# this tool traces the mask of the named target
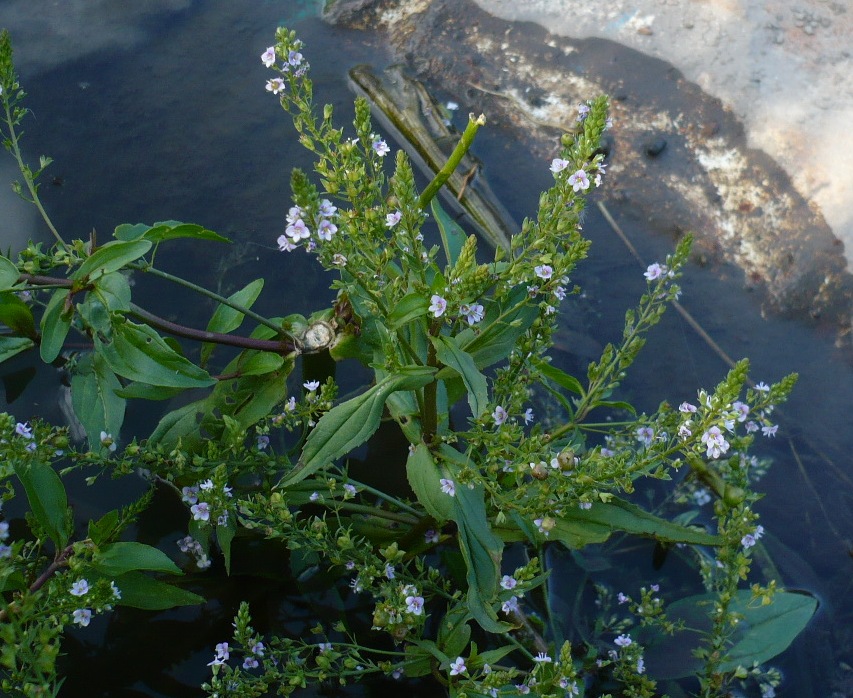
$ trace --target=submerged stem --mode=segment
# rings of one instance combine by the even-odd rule
[[[485,118],[482,114],[475,118],[472,113],[469,117],[469,121],[459,141],[445,164],[422,193],[418,202],[421,209],[425,210],[438,191],[450,177],[471,146],[479,127],[485,124]]]

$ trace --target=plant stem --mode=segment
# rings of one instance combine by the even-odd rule
[[[24,162],[19,145],[19,139],[15,129],[15,121],[12,116],[9,99],[4,97],[3,101],[4,109],[4,119],[9,129],[8,143],[11,147],[11,151],[22,174],[31,198],[31,201],[36,207],[59,246],[64,249],[66,245],[41,203],[33,179],[31,171]]]
[[[374,517],[409,525],[413,525],[417,523],[419,519],[406,514],[401,514],[378,508],[374,506],[364,505],[347,502],[337,502],[336,507],[341,510],[345,510],[353,512],[368,514]]]
[[[451,176],[460,162],[471,146],[479,127],[485,124],[485,118],[482,114],[476,118],[471,114],[467,125],[459,141],[445,164],[422,193],[418,202],[421,209],[425,210],[438,191]]]
[[[298,347],[302,344],[295,336],[285,330],[274,322],[264,317],[244,306],[205,288],[189,281],[144,264],[138,263],[127,265],[130,267],[176,283],[214,300],[218,303],[228,306],[276,332],[279,336],[283,336],[291,340]]]
[[[265,340],[200,330],[177,324],[155,315],[131,303],[129,315],[133,316],[154,328],[178,336],[203,342],[207,342],[281,354],[290,354],[297,348],[293,342],[288,340]]]
[[[380,498],[402,510],[407,512],[416,517],[420,520],[423,516],[423,512],[419,511],[408,504],[384,492],[364,483],[348,478],[347,482],[353,484],[360,489],[376,496]],[[337,477],[337,481],[343,481],[344,477]]]

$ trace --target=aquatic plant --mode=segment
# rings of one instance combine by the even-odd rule
[[[0,39],[4,143],[19,165],[24,182],[15,189],[37,206],[56,241],[49,250],[32,243],[17,256],[0,256],[0,362],[31,350],[68,374],[74,412],[85,446],[71,439],[67,428],[0,415],[3,500],[27,511],[25,527],[0,522],[1,686],[9,695],[55,695],[62,689],[61,634],[121,605],[152,610],[202,603],[205,598],[161,578],[185,574],[164,550],[120,538],[149,505],[155,488],[171,490],[186,506],[187,535],[177,543],[199,575],[218,558],[233,572],[232,550],[247,541],[278,540],[292,575],[338,600],[338,619],[317,617],[306,632],[258,632],[248,602],[239,607],[232,638],[211,638],[209,695],[286,695],[324,681],[345,685],[374,676],[426,683],[452,696],[654,696],[693,676],[689,689],[705,697],[723,695],[734,681],[751,681],[769,696],[780,676],[759,666],[784,650],[810,619],[816,602],[750,572],[763,530],[753,509],[755,461],[747,452],[755,439],[774,435],[773,408],[787,398],[796,376],[752,386],[742,360],[715,386],[674,407],[665,401],[651,414],[639,413],[616,394],[651,329],[678,295],[691,240],[645,271],[647,290],[625,317],[624,334],[578,377],[552,364],[550,353],[562,305],[578,292],[570,278],[590,247],[579,226],[587,197],[603,184],[602,134],[609,124],[604,96],[580,106],[576,130],[564,136],[538,209],[491,258],[444,212],[434,197],[469,148],[485,118],[473,114],[445,168],[419,193],[408,158],[375,133],[367,100],[357,99],[352,136],[334,124],[331,106],[316,109],[305,48],[292,32],[282,28],[260,59],[277,74],[266,85],[292,119],[301,143],[316,155],[315,172],[292,172],[292,201],[278,245],[283,255],[305,249],[333,276],[337,302],[309,316],[264,317],[251,309],[265,286],[262,278],[225,297],[155,266],[177,238],[211,246],[228,241],[202,226],[173,221],[117,226],[113,241],[65,241],[39,202],[37,180],[49,161],[32,171],[21,155],[19,128],[26,115],[6,33]],[[665,583],[592,585],[585,551],[625,537],[652,538],[658,557],[672,548],[691,563],[701,593],[676,595]],[[63,478],[79,470],[94,479],[141,474],[151,485],[145,494],[78,527]],[[130,275],[148,275],[213,300],[217,306],[204,331],[166,320],[134,303]],[[354,394],[341,396],[334,377],[299,376],[299,368],[319,354],[360,363],[373,377]],[[375,438],[384,420],[395,424],[409,450],[357,477],[349,465],[355,451]],[[136,400],[166,400],[184,394],[191,400],[165,414],[151,433],[120,442],[125,410]],[[675,496],[653,508],[631,498],[638,481],[679,479]],[[163,334],[200,342],[197,356]],[[236,354],[222,366],[213,351],[232,346]],[[572,553],[575,575],[566,576],[564,551]],[[248,336],[235,334],[246,321],[254,324]],[[72,332],[87,348],[69,349]],[[405,484],[394,484],[391,473],[405,473]]]

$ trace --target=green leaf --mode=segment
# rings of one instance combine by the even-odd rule
[[[207,326],[207,331],[221,333],[229,333],[240,327],[245,318],[244,314],[224,304],[219,304],[213,314]],[[247,308],[251,308],[264,287],[264,279],[260,278],[251,282],[242,289],[229,296],[228,300]],[[202,348],[201,357],[202,364],[206,363],[215,345],[211,343],[205,343]]]
[[[40,356],[45,363],[52,363],[60,354],[71,325],[71,317],[64,316],[65,301],[69,293],[68,289],[58,289],[53,292],[42,317],[41,324]]]
[[[139,572],[128,572],[113,580],[121,595],[121,599],[116,602],[119,605],[147,610],[164,610],[179,606],[197,605],[205,603],[205,598],[198,595]]]
[[[4,324],[10,328],[17,334],[35,340],[38,336],[35,329],[35,323],[31,308],[12,291],[2,291],[0,295],[0,323]]]
[[[131,380],[162,386],[187,388],[200,387],[207,387],[216,383],[205,370],[197,366],[176,352],[150,327],[129,322],[125,322],[113,326],[113,340],[108,345],[96,337],[95,344],[97,350],[101,352],[109,365],[115,373]]]
[[[551,540],[559,540],[572,549],[578,549],[593,543],[605,542],[613,532],[622,531],[636,535],[649,536],[665,542],[677,542],[700,545],[719,545],[720,541],[719,537],[697,529],[685,527],[660,518],[629,502],[614,497],[607,503],[594,503],[588,511],[578,508],[566,510],[562,516],[556,518],[557,524],[550,534]]]
[[[90,334],[99,334],[109,338],[112,334],[112,317],[108,309],[100,299],[98,295],[87,293],[83,303],[78,304],[76,310],[82,320],[84,325],[90,330]]]
[[[57,550],[61,550],[67,545],[72,529],[65,488],[59,476],[50,464],[38,461],[23,463],[16,460],[13,464],[15,472],[25,489],[32,513],[38,523],[51,539]]]
[[[0,291],[4,291],[10,289],[17,284],[20,276],[20,273],[14,263],[6,257],[0,256]]]
[[[121,224],[115,228],[114,234],[114,238],[124,241],[130,241],[140,239],[152,226],[140,223],[138,224]]]
[[[35,346],[33,340],[23,337],[16,337],[0,336],[0,363],[1,363],[26,350]]]
[[[484,319],[480,324],[481,331],[477,333],[465,330],[458,335],[459,347],[473,356],[477,368],[482,369],[504,359],[515,349],[518,338],[526,332],[538,316],[538,307],[527,302],[528,298],[526,288],[516,287],[502,305],[490,304]]]
[[[173,448],[177,443],[179,439],[184,439],[184,448],[188,447],[187,439],[200,441],[199,427],[200,417],[210,410],[208,397],[183,406],[164,415],[161,419],[148,439],[148,446],[153,448],[159,445],[165,448]]]
[[[406,468],[408,481],[418,500],[430,516],[440,523],[452,518],[454,510],[453,499],[442,491],[440,481],[444,475],[435,461],[427,446],[423,443],[418,443],[411,452],[407,460]]]
[[[817,600],[812,596],[804,593],[780,591],[774,594],[772,604],[765,605],[753,600],[751,591],[739,589],[730,605],[730,610],[744,617],[736,626],[720,670],[724,672],[734,671],[738,666],[750,667],[755,662],[760,664],[768,661],[788,648],[799,633],[805,628],[817,609]],[[701,645],[702,638],[712,631],[712,621],[708,614],[718,600],[715,594],[703,594],[682,599],[667,606],[667,618],[673,622],[684,621],[686,629],[670,636],[651,631],[641,635],[640,640],[645,646],[644,656],[649,674],[658,679],[676,679],[686,677],[702,670],[704,662],[693,654]]]
[[[222,236],[197,224],[189,224],[172,220],[155,223],[150,230],[145,234],[145,238],[157,242],[183,238],[189,238],[197,240],[203,240],[230,243],[229,239]]]
[[[216,525],[216,540],[223,554],[226,568],[226,573],[230,576],[231,568],[231,543],[236,534],[237,528],[236,521],[234,516],[229,516],[226,525]]]
[[[129,282],[127,277],[124,273],[118,272],[113,272],[100,277],[95,284],[94,292],[100,299],[103,304],[109,311],[116,312],[125,312],[129,310],[131,302],[131,291]]]
[[[120,515],[118,510],[115,509],[108,512],[96,521],[90,521],[88,527],[88,536],[97,547],[103,545],[115,534],[120,523]]]
[[[459,657],[467,647],[471,636],[471,628],[468,624],[471,614],[464,603],[460,603],[447,612],[441,621],[438,632],[437,645],[448,657]]]
[[[154,386],[143,383],[133,382],[124,387],[120,387],[114,391],[117,396],[126,399],[142,399],[158,401],[171,399],[185,390],[182,388],[178,388],[158,386]]]
[[[544,377],[569,391],[580,395],[584,395],[584,390],[580,382],[573,376],[553,366],[549,363],[538,357],[534,357],[532,361],[535,366]]]
[[[518,647],[512,645],[509,645],[479,653],[478,660],[484,664],[495,664],[505,657],[518,649]]]
[[[122,268],[127,264],[140,258],[150,250],[152,243],[147,240],[125,241],[116,240],[99,247],[94,253],[84,260],[80,266],[70,277],[75,280],[88,279],[93,280]]]
[[[594,402],[594,407],[605,407],[613,409],[625,410],[636,416],[636,410],[631,404],[624,401],[615,401],[602,400]]]
[[[483,490],[481,486],[472,489],[457,484],[453,501],[453,520],[457,523],[459,546],[466,565],[466,576],[468,584],[467,601],[468,609],[474,618],[487,632],[504,633],[511,629],[512,625],[499,621],[491,604],[497,594],[503,543],[492,530],[487,519]],[[441,448],[441,454],[452,473],[467,462],[466,457],[445,443]]]
[[[268,374],[278,370],[284,365],[285,361],[284,356],[267,352],[259,352],[255,351],[245,353],[242,361],[238,365],[238,371],[241,376],[256,376]]]
[[[102,430],[117,439],[124,420],[126,401],[115,393],[121,388],[121,384],[102,356],[97,352],[83,355],[78,362],[71,380],[71,393],[74,412],[86,431],[90,448],[97,451],[100,447],[100,437]]]
[[[440,335],[432,338],[438,360],[445,365],[453,369],[460,375],[467,390],[469,404],[474,418],[479,418],[488,407],[488,385],[485,377],[477,368],[472,356],[460,348],[454,339]]]
[[[221,242],[231,242],[226,238],[195,224],[187,224],[171,220],[169,221],[157,222],[151,226],[144,224],[122,224],[116,227],[114,235],[118,240],[127,241],[137,240],[142,238],[157,243],[168,240],[183,238]]]
[[[416,293],[410,293],[403,297],[396,305],[390,314],[387,321],[387,326],[391,329],[396,329],[406,324],[412,320],[423,316],[427,314],[429,306],[429,301],[422,294]]]
[[[439,229],[448,265],[452,267],[457,261],[466,240],[467,236],[460,226],[445,212],[438,202],[437,198],[433,198],[431,202],[431,208]]]
[[[144,571],[161,572],[171,574],[181,574],[180,568],[162,551],[152,546],[137,542],[118,542],[105,546],[96,553],[91,563],[91,567],[101,574],[112,577],[118,576],[131,571]]]
[[[287,487],[300,481],[363,443],[378,429],[387,397],[397,390],[412,390],[422,387],[433,380],[435,370],[428,367],[411,367],[385,377],[363,394],[338,405],[322,416],[308,437],[297,466],[279,482],[279,487]]]
[[[405,657],[404,670],[406,677],[413,678],[429,675],[432,671],[433,655],[425,649],[412,644],[405,644]]]

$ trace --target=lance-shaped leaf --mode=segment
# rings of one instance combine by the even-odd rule
[[[452,267],[456,262],[467,239],[467,236],[464,231],[444,210],[439,204],[437,199],[433,198],[431,202],[431,208],[439,229],[448,265]]]
[[[121,384],[102,356],[98,352],[81,356],[71,380],[72,403],[75,414],[85,429],[90,447],[96,449],[99,445],[101,431],[105,432],[115,437],[120,433],[125,414],[126,400],[116,394],[121,388]]]
[[[16,334],[33,339],[37,339],[37,334],[35,328],[35,323],[32,312],[29,306],[23,301],[12,291],[0,292],[0,323],[4,324],[13,330]]]
[[[544,377],[552,381],[563,388],[579,395],[584,395],[583,385],[573,376],[555,367],[541,358],[537,357],[533,357],[532,362]]]
[[[170,220],[156,223],[150,226],[145,224],[123,224],[116,227],[113,237],[125,241],[136,240],[142,238],[155,242],[160,242],[173,239],[187,238],[220,242],[231,242],[226,238],[197,224],[188,224]]]
[[[128,379],[160,386],[189,388],[210,386],[216,382],[207,372],[176,352],[150,327],[129,322],[113,324],[113,339],[108,345],[96,337],[95,343],[97,350],[102,353],[110,367],[115,373]]]
[[[408,367],[396,373],[388,375],[364,393],[337,406],[322,416],[307,439],[298,465],[279,482],[279,487],[287,487],[300,481],[365,442],[379,427],[387,397],[397,390],[412,390],[422,387],[433,380],[435,369],[428,367]]]
[[[0,337],[0,363],[7,360],[20,353],[34,346],[34,343],[31,339],[22,337]]]
[[[797,635],[805,628],[817,609],[817,600],[809,594],[783,591],[775,593],[769,605],[762,605],[760,601],[753,600],[751,591],[739,590],[729,605],[731,611],[742,616],[733,633],[726,651],[726,657],[719,670],[723,672],[735,671],[738,666],[751,667],[754,662],[761,664],[768,661],[788,648]],[[715,594],[703,594],[682,599],[666,606],[667,618],[673,622],[684,621],[685,629],[669,636],[652,630],[642,631],[638,639],[645,645],[644,657],[649,674],[657,679],[676,679],[690,676],[702,670],[705,662],[693,654],[712,630],[711,610],[718,600]]]
[[[454,511],[452,498],[442,492],[440,480],[448,476],[443,473],[425,444],[419,442],[411,452],[407,460],[407,476],[409,483],[419,502],[431,516],[439,522],[445,521],[452,518]]]
[[[71,325],[71,317],[64,315],[65,300],[70,292],[66,289],[54,290],[42,317],[41,324],[40,356],[45,363],[52,363],[60,353]]]
[[[482,369],[504,359],[515,349],[518,338],[528,330],[538,315],[538,306],[529,302],[526,288],[518,287],[513,290],[501,305],[491,304],[483,321],[477,326],[481,328],[479,334],[470,329],[459,333],[458,338],[459,346],[473,357],[478,368]]]
[[[140,258],[150,250],[152,243],[147,240],[126,241],[115,240],[100,247],[81,264],[71,277],[76,280],[87,279],[93,280],[99,277],[119,270],[127,264]]]
[[[432,338],[438,360],[443,364],[455,370],[461,377],[467,391],[469,405],[474,418],[479,418],[488,407],[488,385],[485,377],[478,369],[472,356],[458,346],[455,339],[441,335]]]
[[[14,462],[13,467],[26,492],[32,514],[39,525],[47,533],[58,551],[66,546],[71,533],[71,519],[68,508],[66,491],[60,478],[49,463],[34,460],[28,463]]]
[[[117,601],[118,605],[148,610],[164,610],[179,606],[196,605],[205,603],[205,598],[176,586],[159,580],[144,573],[131,571],[111,579],[119,590],[122,597]],[[98,573],[93,573],[90,582],[96,577]]]
[[[20,274],[15,264],[8,258],[0,256],[0,291],[2,291],[10,289],[17,284]]]
[[[466,565],[466,577],[468,584],[467,601],[468,609],[475,620],[488,632],[504,633],[513,627],[509,624],[499,621],[492,605],[497,595],[503,544],[490,527],[486,513],[483,488],[479,486],[472,489],[457,483],[453,500],[453,519],[457,525],[460,550]],[[448,445],[443,445],[439,451],[447,465],[451,475],[466,463],[466,457]]]
[[[162,551],[152,546],[137,542],[127,541],[113,543],[105,546],[95,554],[90,564],[93,569],[106,576],[118,576],[131,571],[148,571],[172,574],[181,574],[180,568]]]
[[[219,304],[207,326],[207,332],[228,333],[238,329],[245,318],[244,314],[227,305]],[[240,290],[229,296],[228,299],[236,304],[249,308],[255,303],[264,286],[264,279],[256,279]],[[215,345],[211,343],[207,343],[202,346],[201,361],[204,366]]]
[[[550,540],[560,540],[571,549],[578,549],[593,543],[605,542],[613,532],[622,531],[632,534],[651,537],[666,542],[702,545],[719,545],[720,538],[702,530],[679,525],[656,516],[629,502],[614,497],[607,503],[595,503],[587,510],[576,508],[565,511],[562,516],[556,517],[557,524],[550,534]]]
[[[409,293],[401,299],[397,303],[388,317],[387,326],[391,329],[396,329],[406,324],[412,320],[427,314],[429,307],[429,302],[425,296],[419,293]]]
[[[93,292],[98,296],[105,307],[111,311],[125,311],[129,310],[131,303],[131,291],[128,279],[125,274],[118,272],[114,272],[100,277],[95,284],[95,288]]]

